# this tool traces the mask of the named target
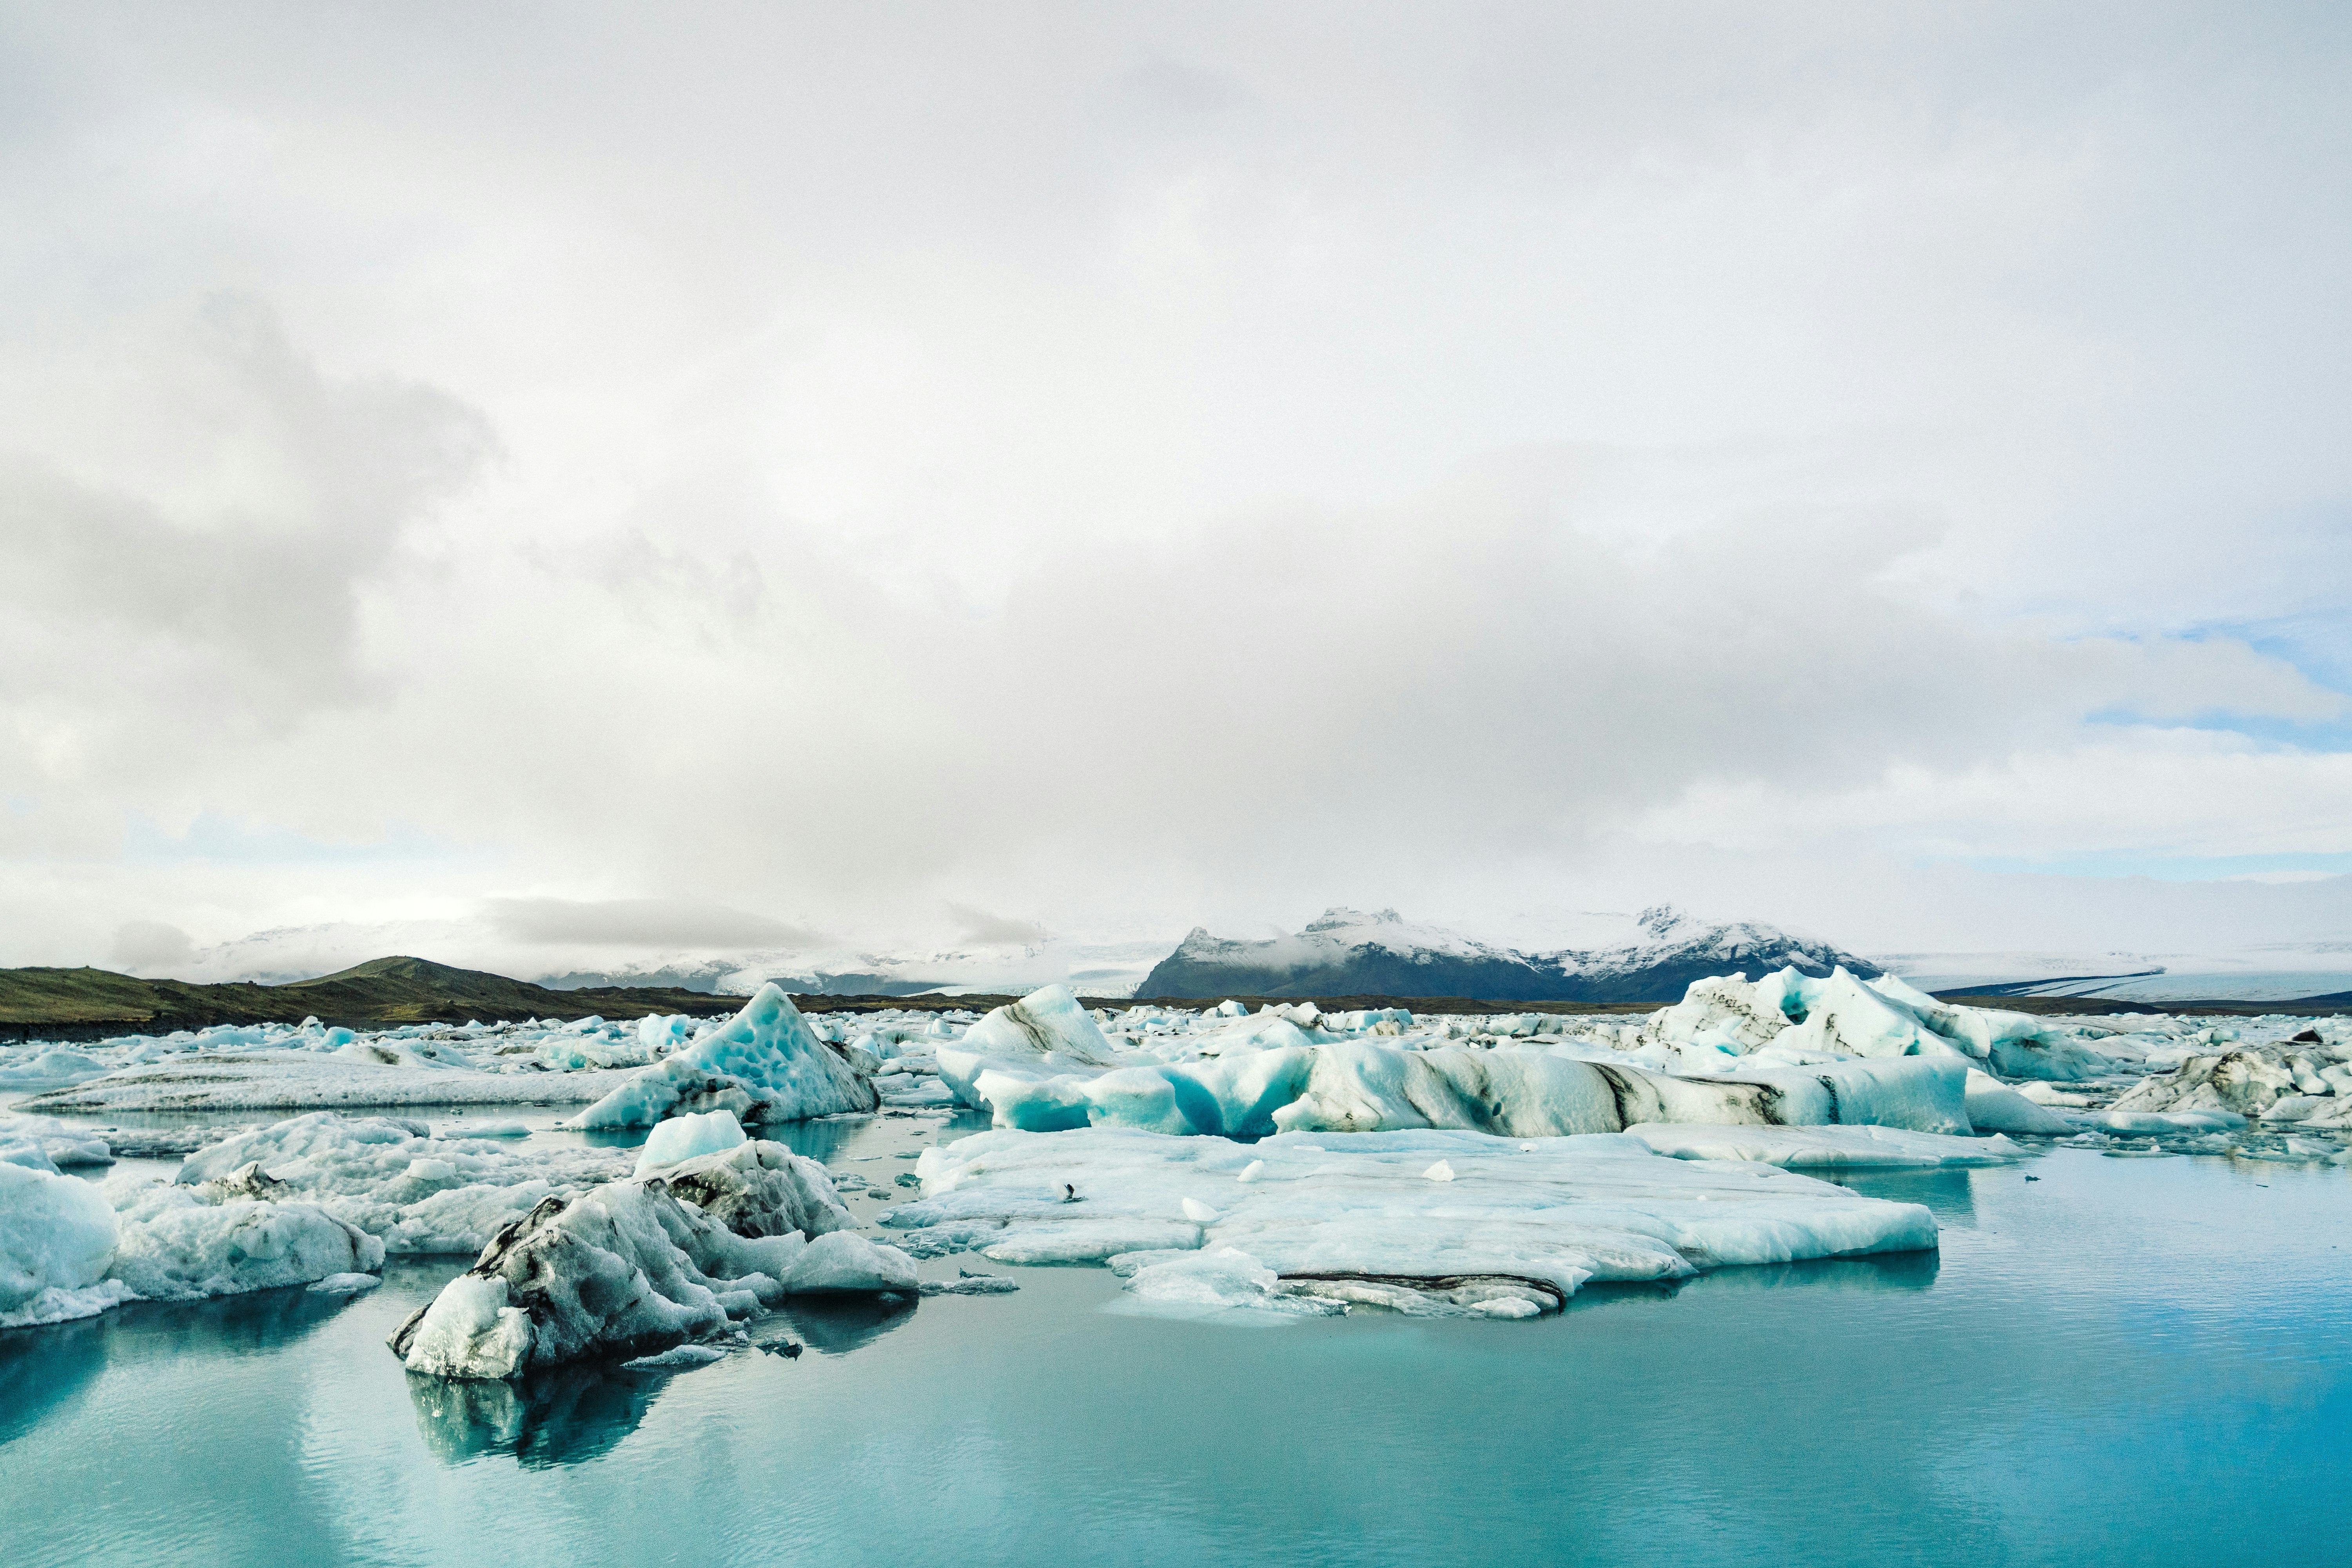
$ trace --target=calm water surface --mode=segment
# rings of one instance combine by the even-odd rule
[[[1561,1317],[1528,1323],[1417,1321],[1367,1312],[1262,1330],[1107,1314],[1118,1283],[1103,1269],[1014,1268],[1019,1295],[779,1313],[756,1335],[808,1346],[796,1360],[752,1350],[684,1374],[575,1368],[513,1389],[410,1379],[382,1342],[463,1260],[394,1266],[383,1289],[348,1302],[285,1290],[191,1306],[138,1305],[86,1323],[0,1335],[0,1559],[10,1564],[1111,1563],[2271,1563],[2352,1562],[2352,1176],[2342,1171],[2058,1152],[2021,1168],[1853,1180],[1862,1191],[1930,1204],[1945,1227],[1942,1255],[1728,1271],[1678,1288],[1589,1290]],[[802,1147],[888,1182],[909,1124],[800,1130]]]

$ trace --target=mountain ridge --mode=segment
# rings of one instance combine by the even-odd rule
[[[1643,910],[1637,921],[1644,939],[1611,947],[1530,953],[1404,921],[1393,909],[1371,913],[1335,905],[1295,934],[1258,940],[1221,938],[1198,926],[1142,982],[1138,994],[1197,999],[1235,994],[1299,996],[1333,994],[1456,994],[1491,1000],[1661,1004],[1678,1001],[1691,981],[1743,969],[1756,974],[1789,966],[1820,976],[1839,965],[1865,979],[1883,972],[1860,955],[1759,922],[1704,922],[1664,904]]]

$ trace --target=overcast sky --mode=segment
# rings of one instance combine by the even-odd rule
[[[2338,5],[0,5],[0,963],[145,963],[275,925],[406,919],[669,944],[1290,926],[1340,900],[1497,930],[1533,911],[1675,901],[1885,949],[2305,937],[2346,925],[2352,851],[2352,13]]]

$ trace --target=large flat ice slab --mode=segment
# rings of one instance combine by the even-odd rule
[[[34,1097],[20,1106],[25,1110],[109,1111],[184,1110],[234,1111],[582,1103],[602,1098],[632,1075],[628,1070],[504,1073],[382,1062],[372,1058],[289,1050],[183,1054],[121,1069],[82,1084]]]
[[[1935,1247],[1937,1227],[1924,1206],[1877,1200],[1763,1163],[1666,1159],[1633,1135],[1601,1134],[1518,1141],[1459,1131],[1278,1135],[1255,1143],[1099,1128],[1043,1134],[995,1131],[926,1151],[918,1165],[924,1196],[886,1216],[918,1253],[972,1247],[1007,1261],[1103,1261],[1119,1254],[1232,1247],[1284,1279],[1408,1281],[1440,1290],[1485,1278],[1528,1281],[1555,1306],[1588,1280],[1672,1279],[1710,1268]],[[1240,1264],[1208,1271],[1195,1285],[1249,1274]]]

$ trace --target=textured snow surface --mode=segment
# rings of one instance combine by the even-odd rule
[[[789,997],[772,983],[763,986],[734,1018],[615,1087],[580,1118],[580,1125],[590,1129],[652,1126],[672,1116],[725,1110],[741,1122],[785,1121],[877,1109],[879,1100],[870,1081],[817,1037]]]
[[[517,1144],[504,1138],[435,1137],[423,1122],[399,1117],[347,1117],[325,1110],[298,1116],[216,1142],[184,1161],[175,1181],[214,1197],[309,1202],[377,1238],[391,1254],[477,1253],[500,1230],[551,1196],[566,1200],[591,1186],[625,1175],[635,1163],[635,1151]]]
[[[127,1298],[129,1289],[105,1279],[119,1238],[115,1212],[98,1190],[88,1183],[19,1164],[0,1163],[0,1327],[21,1326],[92,1315]]]
[[[1145,1299],[1201,1309],[1244,1303],[1270,1289],[1255,1270],[1271,1270],[1289,1290],[1310,1278],[1368,1281],[1396,1289],[1455,1289],[1470,1279],[1506,1282],[1501,1293],[1550,1310],[1587,1280],[1671,1279],[1714,1267],[1934,1247],[1937,1230],[1925,1207],[1867,1198],[1759,1161],[1717,1162],[1662,1158],[1638,1136],[1599,1134],[1513,1142],[1471,1131],[1285,1134],[1246,1145],[1222,1139],[1099,1128],[1050,1134],[992,1131],[926,1151],[918,1165],[924,1196],[885,1217],[921,1253],[977,1247],[1003,1261],[1104,1261],[1132,1253],[1171,1256],[1128,1259],[1138,1278],[1198,1248],[1236,1248],[1245,1259],[1193,1264],[1145,1288]],[[1186,1199],[1217,1211],[1205,1225],[1187,1217]],[[1433,1161],[1449,1167],[1452,1180],[1429,1180]],[[1261,1168],[1247,1184],[1236,1178],[1254,1163]]]
[[[187,1300],[307,1283],[339,1274],[378,1271],[385,1255],[383,1242],[312,1204],[247,1199],[209,1203],[190,1188],[171,1184],[110,1188],[121,1226],[110,1274],[140,1297],[153,1300]]]
[[[807,1225],[848,1221],[820,1166],[764,1141],[690,1159],[655,1177],[613,1182],[565,1203],[549,1200],[495,1238],[472,1268],[451,1282],[394,1335],[391,1345],[411,1371],[448,1377],[496,1379],[586,1356],[649,1353],[707,1337],[795,1293],[917,1289],[914,1261],[904,1253],[840,1229],[808,1239]]]

